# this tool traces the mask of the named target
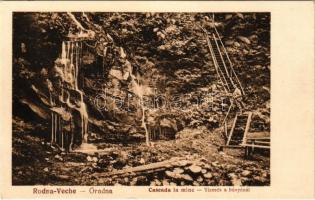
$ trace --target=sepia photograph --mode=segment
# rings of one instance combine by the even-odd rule
[[[40,185],[61,186],[270,186],[272,178],[270,172],[271,137],[270,132],[270,93],[271,81],[270,28],[271,16],[269,12],[90,12],[13,12],[12,43],[12,186]]]

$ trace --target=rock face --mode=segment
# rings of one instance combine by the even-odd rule
[[[164,160],[183,151],[205,153],[202,148],[207,148],[204,143],[221,145],[222,138],[215,137],[217,128],[229,105],[213,64],[203,33],[197,23],[208,29],[216,25],[236,72],[244,86],[248,108],[254,111],[256,117],[251,132],[270,131],[270,15],[266,13],[216,13],[216,24],[211,22],[209,13],[75,13],[71,15],[64,13],[24,13],[20,12],[13,15],[13,114],[15,122],[13,128],[15,133],[40,134],[39,138],[44,138],[44,144],[51,142],[52,122],[62,120],[64,132],[75,132],[75,138],[84,138],[73,142],[75,147],[81,145],[83,139],[89,142],[99,143],[99,149],[117,148],[114,144],[122,145],[109,155],[83,155],[79,160],[90,163],[79,170],[91,173],[98,170],[105,170],[109,171],[141,165]],[[201,165],[197,163],[187,166],[187,161],[181,160],[176,168],[166,169],[161,178],[157,175],[151,179],[128,177],[128,181],[121,179],[120,184],[128,183],[138,185],[148,182],[157,185],[168,184],[189,185],[233,184],[240,184],[239,180],[248,185],[255,183],[268,184],[268,177],[257,175],[250,169],[241,168],[239,172],[224,169],[221,162],[210,161]],[[170,137],[152,139],[153,145],[157,144],[156,152],[142,148],[146,131],[154,138],[160,130]],[[45,162],[65,162],[66,155],[52,153]],[[124,155],[118,152],[124,147],[135,143],[141,144],[134,152],[127,148]],[[160,146],[154,141],[176,137],[176,141]],[[82,36],[84,45],[80,54],[80,43],[70,43]],[[15,153],[15,163],[19,163],[19,153]],[[220,176],[226,177],[222,184],[217,180]],[[18,140],[14,144],[14,148],[20,148]],[[228,177],[228,173],[236,173],[232,178]],[[52,117],[51,112],[56,113],[59,117]],[[184,141],[184,145],[176,143],[179,140]],[[109,180],[101,180],[103,185]],[[23,154],[23,160],[29,158]],[[227,157],[223,153],[220,158]],[[86,177],[83,182],[92,177]]]

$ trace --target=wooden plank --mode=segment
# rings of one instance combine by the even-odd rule
[[[263,144],[267,145],[270,145],[270,142],[258,141],[254,141],[254,144],[258,144],[265,145]]]
[[[225,145],[221,147],[225,148],[245,148],[243,146],[237,145]]]
[[[229,137],[227,143],[228,146],[229,144],[233,134],[236,123],[238,116],[238,115],[237,113],[234,119],[232,127],[230,131]]]
[[[176,158],[172,159],[160,162],[147,164],[148,165],[143,165],[135,167],[128,168],[116,171],[103,173],[96,173],[94,174],[98,177],[107,177],[111,176],[120,175],[131,173],[141,172],[143,171],[156,170],[161,168],[163,169],[172,167],[177,166],[181,166],[181,163],[179,162],[183,161],[186,163],[185,166],[192,163],[190,162],[192,161],[186,161],[185,159],[181,159]]]
[[[270,146],[257,145],[253,144],[243,144],[240,146],[247,147],[257,148],[270,149]]]
[[[247,140],[270,140],[270,137],[263,137],[255,138],[247,137]]]

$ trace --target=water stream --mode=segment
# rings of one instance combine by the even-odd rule
[[[66,104],[69,108],[77,110],[80,114],[81,126],[81,133],[82,145],[76,150],[84,150],[88,147],[90,149],[92,145],[94,150],[94,145],[87,144],[88,140],[88,122],[89,118],[86,105],[84,101],[84,96],[83,92],[79,87],[79,70],[81,65],[82,59],[81,60],[82,52],[82,42],[78,41],[67,41],[62,43],[62,49],[60,61],[61,65],[58,70],[61,77],[61,91],[58,98],[62,103]],[[63,129],[58,122],[60,121],[56,119],[55,113],[52,113],[52,140],[56,140],[57,131],[56,127],[60,127],[58,129]],[[71,150],[74,142],[73,133],[72,134],[70,145]],[[54,102],[53,98],[51,98],[51,105],[56,106]],[[63,134],[62,130],[60,134],[61,134],[62,143],[63,145]],[[75,99],[75,104],[71,103],[71,99]]]

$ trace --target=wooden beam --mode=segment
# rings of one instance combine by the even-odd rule
[[[102,173],[95,173],[94,175],[98,177],[106,177],[122,175],[131,173],[135,173],[145,171],[155,171],[159,169],[163,170],[166,168],[170,168],[180,166],[185,166],[189,164],[192,164],[193,161],[189,161],[185,159],[174,158],[172,159],[160,162],[147,164],[148,165],[143,165],[135,167],[132,167],[120,170],[110,172]]]
[[[260,141],[254,141],[255,144],[268,145],[270,145],[270,142]]]
[[[257,148],[270,149],[270,146],[257,145],[253,144],[243,144],[240,146],[247,147]]]
[[[255,138],[247,137],[247,140],[270,140],[270,137],[263,137]]]

